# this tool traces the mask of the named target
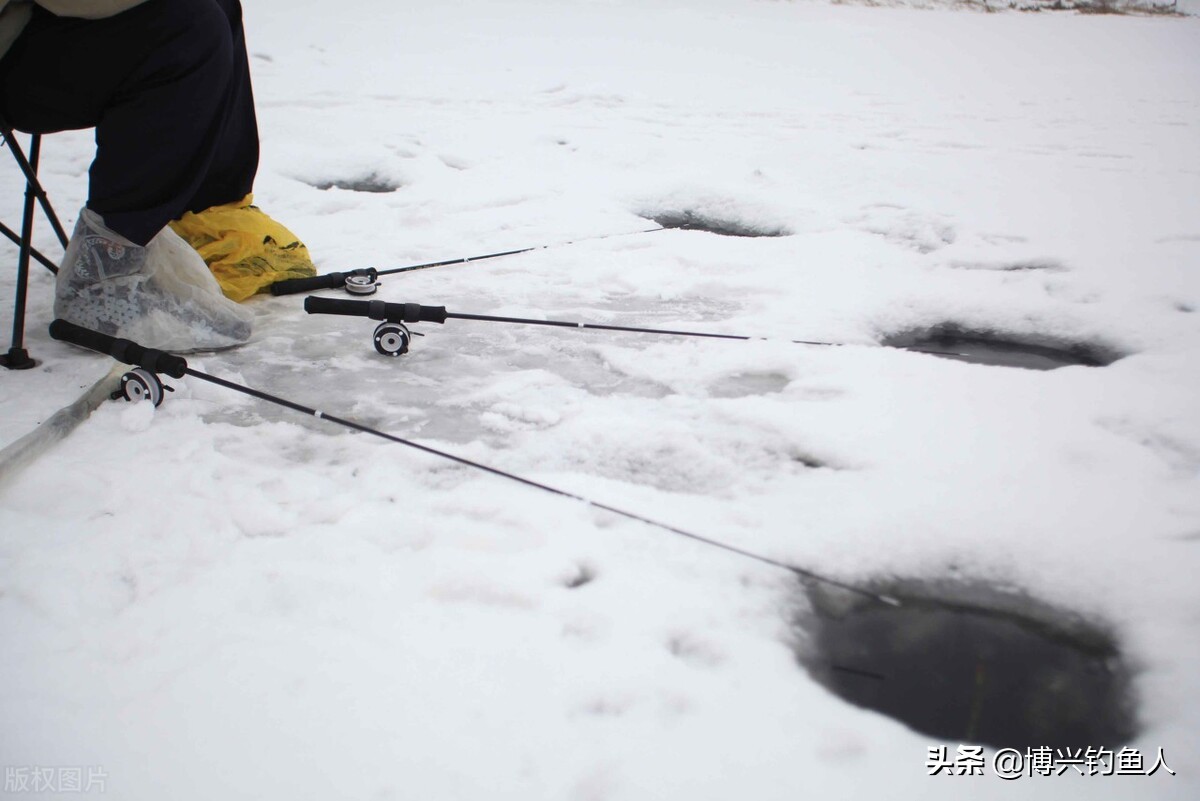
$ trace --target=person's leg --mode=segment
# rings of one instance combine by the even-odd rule
[[[40,10],[0,63],[0,109],[15,128],[36,133],[96,126],[97,153],[91,168],[88,208],[100,215],[109,228],[141,246],[182,213],[242,198],[250,191],[257,166],[258,142],[238,0],[151,0],[115,16],[97,20],[60,18]]]
[[[40,10],[0,63],[0,107],[14,127],[34,133],[95,126],[97,151],[91,170],[89,199],[65,254],[56,285],[55,315],[117,336],[142,332],[157,347],[218,347],[246,340],[250,320],[221,294],[240,300],[283,278],[308,277],[316,272],[307,251],[294,235],[248,203],[258,161],[257,130],[239,0],[151,0],[118,15],[100,20],[61,19]],[[190,225],[172,232],[180,218],[190,218]]]
[[[98,20],[58,18],[40,9],[0,63],[0,107],[13,126],[34,133],[95,126],[97,148],[90,175],[89,198],[64,254],[55,289],[55,316],[107,334],[134,339],[149,347],[179,350],[221,348],[245,342],[251,333],[251,313],[225,298],[200,256],[166,227],[168,222],[186,212],[200,188],[208,182],[227,127],[235,51],[227,0],[151,0],[115,16]],[[257,151],[248,159],[223,158],[224,181],[233,196],[242,197],[252,183]],[[241,169],[241,178],[230,179],[227,173]]]
[[[293,232],[252,205],[251,186],[256,170],[259,151],[257,127],[242,20],[242,10],[239,0],[213,0],[227,16],[233,52],[232,67],[223,126],[209,171],[180,219],[171,221],[171,228],[199,252],[229,298],[240,301],[265,290],[279,280],[311,277],[316,271],[308,250]]]
[[[259,139],[243,24],[241,3],[237,0],[214,0],[226,16],[231,46],[231,72],[222,106],[221,128],[209,167],[202,182],[187,204],[185,211],[200,212],[210,207],[242,200],[251,192],[258,165],[259,153]]]

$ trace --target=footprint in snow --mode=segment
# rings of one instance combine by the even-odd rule
[[[859,214],[846,218],[845,222],[869,233],[883,237],[888,241],[917,251],[923,254],[931,253],[957,241],[957,231],[948,217],[934,213],[926,213],[890,204],[876,204],[863,208]]]

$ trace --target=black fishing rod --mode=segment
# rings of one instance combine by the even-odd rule
[[[271,294],[279,296],[326,289],[343,288],[349,293],[362,296],[374,294],[378,288],[378,277],[432,268],[480,261],[584,242],[677,229],[687,229],[688,225],[662,226],[636,231],[602,235],[567,241],[479,255],[380,270],[373,268],[365,268],[344,272],[334,272],[308,278],[282,280],[269,286]]]
[[[305,312],[310,313],[365,317],[382,322],[375,330],[374,339],[376,350],[383,355],[398,356],[408,351],[412,335],[404,323],[431,322],[442,324],[448,319],[579,329],[744,341],[771,341],[767,337],[591,323],[449,312],[442,306],[427,306],[410,303],[389,303],[382,301],[357,301],[309,296],[304,303]],[[803,340],[782,340],[792,344],[834,347],[842,347],[845,343]],[[899,349],[934,355],[962,355],[956,353],[905,347]]]
[[[120,362],[140,368],[122,380],[123,390],[115,394],[131,400],[148,399],[160,404],[162,387],[157,375],[161,373],[177,379],[188,376],[356,431],[386,440],[560,497],[580,502],[591,508],[617,515],[679,536],[790,572],[806,582],[818,582],[843,589],[891,606],[901,606],[900,601],[893,597],[827,577],[810,570],[709,538],[657,520],[457,455],[428,446],[255,389],[195,370],[181,356],[145,347],[126,339],[119,339],[61,320],[54,320],[49,329],[51,337],[110,356]]]

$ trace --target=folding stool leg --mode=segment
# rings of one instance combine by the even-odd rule
[[[58,272],[53,263],[32,246],[32,237],[35,208],[35,203],[40,203],[64,249],[68,239],[37,177],[37,169],[40,153],[40,135],[31,135],[29,159],[26,158],[15,138],[11,129],[0,118],[0,132],[26,179],[26,185],[21,232],[19,237],[1,223],[0,231],[19,246],[17,278],[15,295],[12,343],[7,354],[0,354],[0,365],[9,369],[30,369],[38,363],[30,357],[23,345],[29,266],[32,256],[53,272]]]

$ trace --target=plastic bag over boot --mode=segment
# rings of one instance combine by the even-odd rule
[[[54,310],[57,317],[112,336],[126,338],[148,347],[174,352],[223,349],[246,342],[251,334],[253,313],[226,298],[201,257],[169,228],[164,228],[143,248],[106,227],[101,217],[85,207],[81,213],[68,246],[57,278]]]

